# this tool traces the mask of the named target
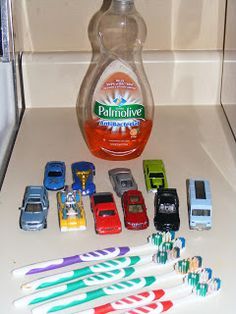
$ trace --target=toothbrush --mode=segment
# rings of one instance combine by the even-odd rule
[[[74,313],[75,314],[103,314],[110,313],[116,311],[122,311],[128,309],[147,305],[148,304],[161,299],[176,298],[181,290],[181,296],[186,296],[191,294],[193,290],[193,287],[197,286],[199,282],[203,283],[207,280],[208,281],[210,277],[211,279],[212,273],[210,269],[205,269],[197,273],[193,273],[186,277],[185,282],[182,286],[180,285],[174,288],[166,289],[167,290],[159,289],[153,290],[140,293],[135,295],[131,295],[116,301],[98,306],[92,309],[87,309],[87,310]],[[167,303],[164,308],[166,308]]]
[[[148,304],[144,306],[138,307],[125,312],[125,314],[140,314],[145,313],[156,314],[160,313],[165,312],[174,307],[179,305],[189,303],[194,301],[198,301],[200,300],[199,296],[202,297],[207,297],[211,295],[211,296],[215,294],[220,290],[221,286],[221,280],[218,278],[213,278],[206,283],[202,282],[204,283],[199,282],[196,287],[194,287],[190,296],[185,297],[175,300],[168,300],[159,302],[155,302]]]
[[[146,291],[135,295],[131,295],[113,302],[104,304],[93,308],[78,312],[74,313],[75,314],[102,314],[111,313],[115,311],[120,311],[134,307],[143,306],[150,303],[163,298],[170,295],[173,296],[177,293],[179,292],[180,288],[178,285],[177,287],[169,289],[164,290],[162,289],[157,289],[149,291]],[[186,293],[191,293],[192,287],[186,286],[180,289],[186,289]]]
[[[137,265],[142,265],[148,263],[152,261],[152,255],[145,256],[137,256],[123,257],[111,260],[108,260],[91,266],[87,266],[82,268],[58,274],[45,277],[29,282],[23,283],[21,287],[23,291],[34,291],[42,289],[47,288],[73,280],[86,276],[98,273],[107,271],[111,271],[122,268]]]
[[[170,251],[168,256],[167,252],[159,252],[153,257],[153,261],[150,262],[150,264],[146,264],[137,268],[132,267],[128,267],[114,270],[97,274],[84,279],[79,280],[63,285],[46,290],[40,291],[36,293],[23,297],[15,301],[14,304],[16,306],[26,306],[53,299],[53,298],[61,296],[80,289],[103,284],[112,283],[119,280],[133,276],[137,276],[143,273],[146,269],[147,265],[154,264],[152,265],[159,264],[159,265],[154,267],[162,268],[162,265],[168,262],[170,263],[179,258],[179,254],[176,255],[176,250]],[[196,257],[191,259],[191,261],[187,260],[181,261],[183,263],[191,263],[193,269],[201,267],[202,261],[200,257]],[[162,278],[168,274],[160,275]]]
[[[49,302],[35,308],[31,310],[33,314],[41,314],[50,313],[62,310],[94,300],[100,298],[111,295],[114,295],[122,293],[126,293],[137,290],[157,284],[161,281],[158,276],[147,276],[149,277],[144,277],[131,279],[127,281],[123,281],[106,287],[100,288],[83,293],[64,298]],[[18,301],[17,307],[21,305]]]
[[[78,263],[87,262],[97,261],[109,259],[121,256],[139,254],[146,251],[150,251],[154,252],[161,244],[163,242],[169,242],[174,239],[175,233],[173,232],[159,232],[148,237],[148,243],[144,245],[133,247],[126,246],[122,247],[112,247],[81,254],[63,258],[42,262],[37,263],[16,269],[12,271],[13,276],[21,277],[25,275],[29,275],[57,269]]]
[[[174,301],[169,300],[167,301],[162,301],[154,303],[153,303],[143,306],[133,309],[123,313],[124,314],[136,314],[149,313],[156,314],[166,312],[174,306]],[[176,304],[176,301],[175,302]]]
[[[95,264],[96,265],[89,266],[71,271],[42,278],[23,284],[21,288],[26,291],[33,291],[54,286],[60,284],[86,276],[107,271],[110,271],[127,267],[141,265],[153,262],[153,254],[143,256],[137,256],[123,257]],[[166,252],[167,260],[180,257],[180,250],[185,249],[185,240],[182,238],[178,238],[170,242],[163,242],[159,248],[159,251],[164,251],[169,253],[167,254]],[[164,258],[164,256],[161,257]]]

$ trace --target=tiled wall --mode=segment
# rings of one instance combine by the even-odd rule
[[[135,0],[136,6],[146,22],[148,30],[148,35],[145,46],[145,50],[196,50],[222,50],[223,42],[225,7],[225,0]],[[92,17],[100,8],[109,6],[110,0],[13,0],[14,21],[16,37],[16,46],[18,50],[38,52],[47,51],[90,51],[90,45],[87,34],[87,29]]]

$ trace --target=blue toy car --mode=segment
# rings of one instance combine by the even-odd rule
[[[22,207],[19,208],[21,212],[20,217],[20,228],[26,231],[37,231],[47,227],[47,218],[49,205],[48,194],[46,189],[42,186],[26,186]]]
[[[211,229],[212,225],[212,202],[211,195],[210,184],[208,180],[198,179],[187,179],[188,204],[189,224],[191,230],[207,230]]]
[[[96,192],[96,188],[94,183],[93,182],[93,178],[95,174],[95,168],[94,164],[89,162],[83,161],[79,162],[77,162],[72,164],[71,169],[72,167],[72,172],[73,180],[72,189],[81,191],[82,195],[91,195]]]
[[[44,185],[46,189],[51,190],[59,190],[64,188],[65,184],[65,163],[60,161],[50,161],[52,162],[48,162],[45,167],[44,180]]]

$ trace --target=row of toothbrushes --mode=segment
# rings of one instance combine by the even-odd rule
[[[185,291],[185,295],[192,295],[193,290],[198,295],[207,295],[220,289],[220,279],[212,279],[212,271],[209,269],[202,269],[202,261],[201,257],[196,257],[180,260],[180,256],[185,247],[185,238],[175,238],[174,233],[158,233],[149,237],[146,245],[135,247],[111,248],[79,255],[71,257],[67,257],[67,262],[70,258],[71,263],[63,263],[64,259],[45,262],[24,267],[13,271],[13,275],[27,275],[41,272],[66,266],[70,264],[103,260],[107,260],[91,266],[87,266],[71,271],[45,277],[29,282],[23,284],[21,288],[25,291],[38,291],[14,301],[14,306],[19,307],[38,304],[38,306],[32,309],[32,313],[36,314],[43,313],[49,313],[67,309],[102,297],[135,291],[149,287],[158,286],[175,278],[180,279],[185,278],[182,284],[172,290],[174,296],[178,295],[177,291]],[[89,291],[65,297],[64,296],[72,292],[78,291],[83,288],[87,288]],[[144,303],[133,304],[134,307],[146,304],[156,300],[148,297]],[[105,306],[102,312],[96,312],[95,308],[94,313],[109,313],[111,304]],[[158,307],[158,309],[163,308],[161,302],[150,305],[150,309]],[[150,268],[155,274],[151,276],[141,276]],[[105,285],[105,287],[94,289],[91,287]],[[93,313],[91,309],[88,313]],[[115,257],[119,258],[111,259]]]
[[[75,294],[71,296],[66,297],[45,303],[36,307],[32,309],[32,313],[35,314],[51,313],[59,311],[64,311],[73,307],[81,305],[88,302],[103,298],[103,297],[119,295],[136,291],[142,289],[156,287],[160,289],[162,284],[169,282],[167,278],[160,278],[163,276],[146,276],[118,282],[111,285],[106,285],[105,287],[94,289],[81,293]],[[212,270],[207,268],[205,269],[201,269],[190,272],[184,275],[182,273],[180,277],[184,277],[184,281],[173,288],[173,299],[178,298],[179,294],[189,295],[193,288],[197,289],[199,294],[206,295],[205,291],[212,291],[212,288],[208,289],[208,285],[211,286],[215,285],[215,291],[220,288],[220,283],[219,279],[211,278],[212,274]],[[137,307],[139,303],[129,304],[129,307],[127,303],[127,308]],[[110,313],[110,310],[104,309],[102,313]],[[212,283],[209,283],[211,279]],[[118,308],[114,309],[117,310]]]
[[[30,296],[25,296],[14,303],[17,304],[34,304],[40,302],[46,301],[53,298],[67,294],[76,290],[104,284],[139,275],[148,268],[156,271],[154,272],[161,271],[162,265],[169,264],[173,264],[176,260],[180,258],[180,253],[185,247],[185,241],[181,237],[168,242],[164,242],[160,245],[156,254],[152,254],[141,256],[134,256],[111,260],[92,266],[88,266],[74,271],[72,276],[65,273],[45,278],[29,283],[23,284],[23,289],[28,290],[33,289],[40,290],[46,286],[54,286],[63,281],[65,282],[73,280],[73,281],[55,288],[48,289],[46,292],[45,290],[36,293]],[[86,275],[84,274],[90,275],[84,279],[78,279]]]
[[[214,295],[220,290],[221,282],[219,278],[211,278],[211,269],[202,269],[198,271],[190,273],[184,278],[183,284],[173,288],[167,289],[158,289],[146,291],[135,295],[131,295],[113,302],[103,304],[97,307],[74,313],[75,314],[103,314],[118,311],[125,311],[124,313],[136,314],[147,313],[160,313],[165,312],[174,307],[182,304],[199,301],[200,298]],[[181,296],[178,295],[181,289]]]

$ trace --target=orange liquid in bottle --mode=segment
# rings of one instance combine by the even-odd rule
[[[152,127],[152,121],[150,120],[140,121],[140,124],[136,127],[116,128],[98,125],[98,120],[85,121],[84,128],[87,144],[91,152],[97,157],[110,160],[127,160],[138,157],[142,152],[145,146],[150,134]]]

